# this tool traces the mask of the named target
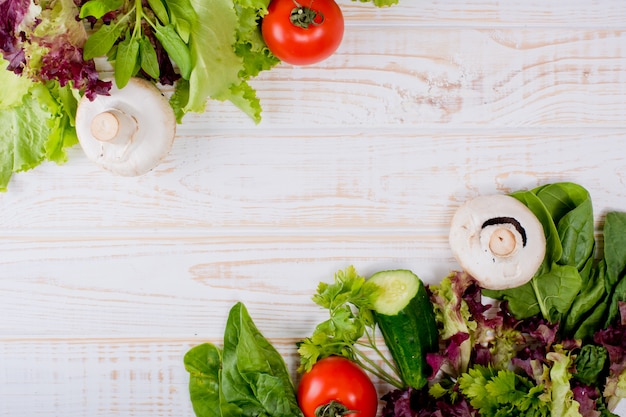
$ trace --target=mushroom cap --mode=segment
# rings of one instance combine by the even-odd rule
[[[151,170],[168,154],[173,144],[176,132],[176,119],[173,110],[164,96],[154,84],[146,80],[134,77],[124,88],[118,89],[113,82],[109,96],[99,95],[92,101],[85,97],[80,100],[76,116],[76,132],[82,148],[88,158],[103,168],[123,176],[139,176]]]
[[[480,196],[468,201],[456,210],[450,226],[449,241],[454,256],[464,270],[475,279],[482,288],[498,290],[521,286],[532,279],[542,263],[546,252],[546,241],[543,226],[531,210],[515,198],[507,195],[497,195]]]

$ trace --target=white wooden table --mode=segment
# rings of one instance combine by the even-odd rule
[[[99,169],[75,147],[66,166],[48,164],[14,176],[7,193],[0,196],[0,416],[30,416],[192,416],[182,358],[191,346],[206,341],[220,343],[228,310],[236,300],[244,301],[259,328],[281,350],[294,372],[296,360],[294,341],[308,335],[324,315],[310,300],[319,281],[330,281],[336,271],[353,263],[364,276],[386,268],[410,268],[426,282],[437,282],[456,266],[447,243],[448,223],[454,210],[465,200],[479,194],[510,191],[562,180],[578,182],[591,192],[599,230],[606,210],[626,208],[626,4],[623,0],[528,0],[524,1],[466,0],[402,0],[393,8],[377,9],[370,5],[341,0],[347,29],[339,52],[319,65],[306,67],[279,66],[253,80],[264,109],[262,124],[256,125],[230,103],[210,102],[206,114],[186,116],[169,157],[152,172],[137,178],[119,178]]]

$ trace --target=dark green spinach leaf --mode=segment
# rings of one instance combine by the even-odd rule
[[[209,343],[199,345],[189,350],[184,359],[185,367],[190,374],[189,391],[195,414],[200,417],[302,417],[302,413],[297,403],[294,387],[285,363],[282,357],[257,328],[242,303],[237,303],[231,308],[224,333],[224,346],[222,350]]]
[[[194,347],[185,354],[184,360],[185,368],[190,373],[189,388],[190,396],[193,408],[197,417],[221,417],[220,407],[218,407],[220,395],[220,388],[219,377],[221,366],[221,352],[217,347],[209,343],[205,343]]]
[[[286,365],[282,357],[260,332],[251,319],[245,306],[241,303],[237,303],[231,310],[228,319],[224,339],[223,380],[222,385],[225,399],[241,408],[245,416],[253,416],[266,415],[280,417],[297,416],[301,415],[295,395],[295,390],[290,378]]]

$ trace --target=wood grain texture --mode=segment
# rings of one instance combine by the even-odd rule
[[[626,129],[577,129],[407,130],[367,129],[310,131],[295,135],[281,130],[254,130],[224,131],[198,138],[195,131],[188,137],[182,127],[181,135],[167,159],[151,173],[137,178],[117,177],[96,167],[76,150],[66,166],[47,165],[15,177],[10,192],[0,197],[0,227],[9,230],[75,229],[97,237],[101,229],[113,228],[202,229],[233,228],[235,233],[245,233],[246,228],[267,228],[272,230],[284,228],[402,228],[445,231],[455,208],[469,198],[482,193],[510,192],[556,181],[579,182],[590,190],[599,216],[607,209],[618,209],[625,198],[626,164],[620,152],[626,137]]]
[[[456,265],[447,243],[448,224],[455,209],[469,198],[486,193],[505,193],[557,181],[574,181],[586,187],[592,195],[598,239],[607,210],[626,210],[626,29],[626,4],[621,0],[572,0],[505,2],[492,0],[400,1],[399,5],[381,9],[348,0],[339,0],[347,22],[344,40],[336,55],[311,67],[280,66],[251,80],[263,107],[263,121],[257,126],[230,103],[209,101],[206,113],[186,115],[170,154],[154,171],[137,178],[116,177],[89,162],[78,147],[71,149],[67,165],[45,164],[32,171],[15,175],[0,200],[0,416],[193,417],[182,359],[189,347],[207,341],[220,344],[228,310],[235,301],[244,301],[258,326],[283,354],[295,380],[297,360],[294,344],[326,316],[310,299],[319,281],[331,281],[335,272],[353,263],[364,276],[383,269],[408,268],[428,283],[436,283]],[[617,412],[626,417],[626,403]],[[380,395],[387,388],[378,382]]]
[[[604,29],[609,28],[623,28],[625,13],[623,3],[618,0],[555,0],[548,2],[538,0],[503,3],[497,0],[477,1],[469,2],[465,0],[427,1],[423,0],[405,1],[399,0],[398,4],[392,7],[379,9],[364,6],[357,1],[337,0],[344,12],[347,25],[387,26],[424,26],[469,27],[555,27]]]
[[[338,52],[322,63],[308,67],[294,67],[282,64],[252,80],[264,109],[263,121],[257,128],[304,130],[321,128],[374,127],[386,128],[401,127],[489,127],[508,126],[556,127],[576,125],[602,127],[621,126],[626,109],[623,97],[626,92],[624,77],[626,66],[626,32],[618,30],[531,28],[487,28],[483,29],[375,26],[348,28]],[[254,126],[239,110],[227,103],[211,102],[201,117],[190,113],[184,120],[188,129],[207,121],[212,128],[239,124]]]

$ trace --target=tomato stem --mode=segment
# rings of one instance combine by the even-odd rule
[[[315,413],[316,417],[339,417],[344,416],[350,414],[358,413],[358,411],[348,409],[347,407],[338,401],[333,400],[327,404],[320,405],[315,409]]]
[[[300,5],[296,0],[293,1],[296,7],[293,8],[290,15],[290,20],[292,24],[296,26],[307,30],[310,25],[317,26],[321,25],[324,21],[324,15],[320,12],[309,7]]]

